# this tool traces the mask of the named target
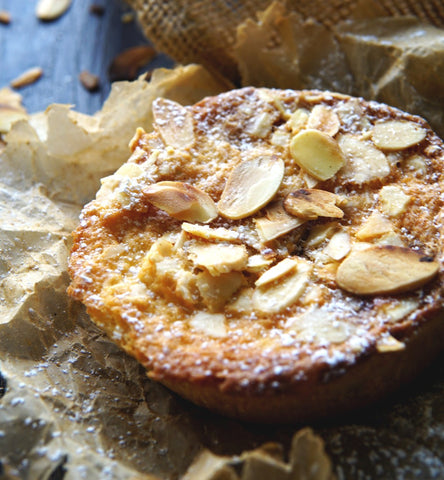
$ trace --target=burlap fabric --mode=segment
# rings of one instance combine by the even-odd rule
[[[167,54],[177,62],[185,64],[194,62],[202,64],[212,71],[223,75],[236,83],[239,75],[233,52],[233,48],[236,40],[236,29],[246,18],[255,18],[257,12],[263,10],[270,4],[272,0],[127,0],[138,13],[140,22],[147,36],[159,50]],[[286,2],[288,10],[297,12],[305,18],[312,18],[327,26],[335,25],[341,20],[368,15],[373,17],[376,9],[381,15],[413,15],[430,24],[444,27],[444,0],[382,0],[373,2],[352,0],[290,0]]]

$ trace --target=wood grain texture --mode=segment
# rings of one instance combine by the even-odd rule
[[[111,85],[107,73],[110,64],[115,55],[129,47],[148,43],[135,21],[127,23],[122,21],[122,15],[131,9],[120,0],[73,0],[71,7],[64,15],[52,22],[43,22],[38,20],[35,14],[36,0],[0,0],[0,10],[7,10],[11,15],[11,21],[8,25],[0,24],[0,88],[8,86],[11,81],[26,70],[36,66],[42,67],[44,72],[42,78],[33,84],[18,90],[23,97],[24,104],[29,112],[44,110],[50,103],[66,103],[74,105],[76,110],[86,113],[93,113],[99,109],[108,95]],[[100,89],[93,93],[86,90],[77,77],[82,70],[87,70],[100,77]],[[162,65],[171,65],[170,61],[164,56],[159,55],[145,70]],[[90,13],[91,4],[104,6],[104,14],[100,16]]]

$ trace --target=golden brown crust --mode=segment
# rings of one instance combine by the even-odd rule
[[[155,129],[153,133],[138,132],[132,142],[133,156],[116,174],[104,180],[96,200],[85,207],[74,240],[70,266],[72,281],[69,293],[86,304],[92,319],[146,367],[150,376],[197,403],[238,418],[265,421],[300,421],[354,408],[381,397],[418,372],[441,347],[444,328],[439,318],[442,300],[442,143],[423,120],[387,106],[337,94],[309,91],[300,92],[247,88],[212,97],[186,108],[161,99],[154,105]],[[366,265],[362,274],[354,266],[353,259]]]

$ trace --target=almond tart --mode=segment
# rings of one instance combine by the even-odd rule
[[[131,142],[131,157],[115,174],[103,179],[95,200],[84,207],[74,239],[69,269],[72,280],[68,293],[85,304],[92,320],[147,369],[148,376],[193,402],[227,416],[257,422],[303,422],[357,409],[388,395],[423,369],[443,347],[444,325],[442,317],[443,144],[423,119],[375,102],[329,92],[247,88],[230,91],[188,107],[160,97],[153,104],[153,132],[137,131]]]

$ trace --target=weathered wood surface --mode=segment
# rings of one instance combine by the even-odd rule
[[[135,21],[129,22],[122,21],[122,16],[131,9],[120,0],[73,0],[71,7],[62,17],[50,22],[42,22],[35,16],[36,0],[0,0],[0,10],[9,11],[12,21],[8,24],[0,24],[0,88],[7,86],[15,78],[29,68],[37,66],[43,69],[43,77],[35,83],[17,91],[23,96],[24,105],[29,112],[44,110],[50,103],[66,103],[75,105],[76,110],[86,113],[92,113],[99,109],[108,95],[110,88],[110,83],[107,72],[110,64],[116,54],[129,47],[147,43]],[[100,89],[94,93],[87,91],[78,80],[78,75],[83,70],[87,70],[100,77]],[[91,4],[104,6],[104,15],[96,15],[90,12]],[[166,63],[165,57],[160,56],[153,61],[154,66]]]

